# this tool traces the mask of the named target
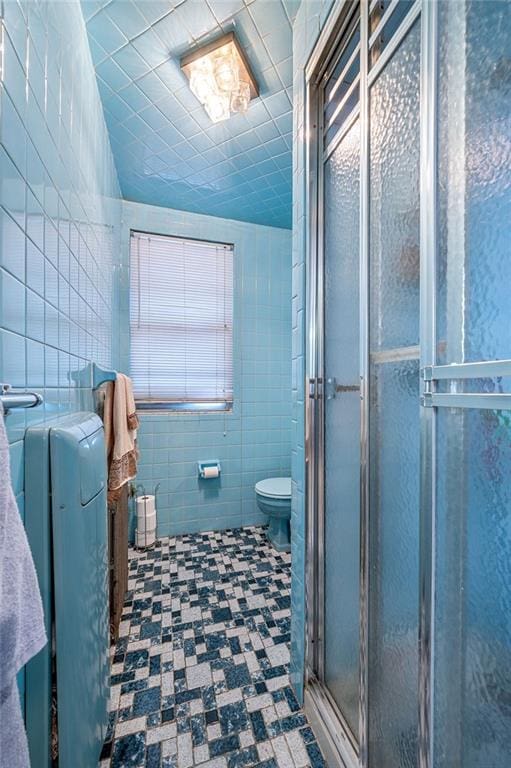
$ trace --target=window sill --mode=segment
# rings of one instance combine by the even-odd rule
[[[140,401],[136,401],[136,409],[140,412],[163,412],[186,413],[204,413],[233,412],[233,402],[200,402],[194,403],[190,402]]]

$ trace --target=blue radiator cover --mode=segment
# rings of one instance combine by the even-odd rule
[[[109,669],[108,553],[106,491],[106,462],[102,421],[93,413],[77,413],[54,422],[28,428],[25,440],[26,527],[40,583],[47,633],[54,640],[26,666],[26,722],[32,768],[47,768],[51,763],[50,737],[51,724],[52,653],[55,653],[58,715],[59,768],[96,768],[106,730],[108,717]]]

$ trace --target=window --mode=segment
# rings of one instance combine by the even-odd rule
[[[130,252],[130,325],[131,375],[138,408],[149,409],[166,408],[180,410],[206,409],[211,410],[226,410],[232,406],[232,293],[233,245],[137,232],[132,232]]]

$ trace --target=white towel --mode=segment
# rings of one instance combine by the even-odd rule
[[[29,660],[46,644],[41,598],[33,560],[11,485],[9,451],[2,410],[0,406],[0,768],[29,768],[30,764],[27,743],[16,680],[16,675]]]

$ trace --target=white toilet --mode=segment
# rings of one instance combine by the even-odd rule
[[[291,477],[270,478],[259,481],[254,487],[259,508],[269,517],[267,535],[273,547],[279,551],[290,551],[290,528],[291,506]]]

